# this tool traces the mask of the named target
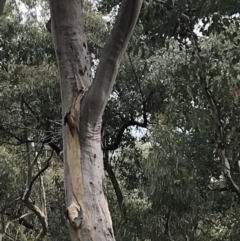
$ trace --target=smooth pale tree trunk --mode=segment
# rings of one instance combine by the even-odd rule
[[[63,150],[65,181],[67,215],[69,222],[69,226],[70,236],[72,241],[100,241],[115,240],[111,218],[105,194],[104,180],[103,155],[101,147],[101,128],[102,116],[116,78],[121,58],[125,51],[135,26],[141,7],[143,0],[123,0],[116,21],[115,25],[103,50],[99,65],[94,79],[92,82],[89,57],[87,47],[86,35],[84,31],[84,21],[82,13],[82,1],[78,0],[50,0],[51,16],[51,30],[59,68],[62,99],[62,116],[64,120],[63,133]]]

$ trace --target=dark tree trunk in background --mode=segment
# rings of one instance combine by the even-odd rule
[[[0,16],[3,12],[5,3],[6,3],[6,0],[0,0]]]

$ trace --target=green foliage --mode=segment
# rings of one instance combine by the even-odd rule
[[[225,123],[226,145],[233,179],[239,186],[239,120],[240,116],[239,107],[239,23],[238,16],[231,16],[239,11],[238,1],[150,1],[145,1],[138,25],[122,63],[115,86],[104,115],[104,124],[105,136],[108,144],[114,143],[122,125],[131,120],[142,124],[147,117],[148,129],[144,131],[139,127],[126,129],[118,149],[109,153],[109,162],[114,172],[123,196],[126,213],[120,208],[113,184],[108,178],[108,197],[117,240],[164,240],[193,240],[200,241],[239,240],[239,200],[226,181],[222,173],[222,168],[216,150],[216,126],[213,112],[202,88],[200,79],[205,78],[209,89],[215,100],[221,114],[221,121]],[[19,217],[29,212],[21,200],[25,189],[28,159],[33,160],[40,148],[41,143],[45,143],[44,151],[40,157],[38,165],[44,166],[51,150],[47,143],[53,143],[61,149],[61,102],[55,57],[50,38],[43,24],[49,14],[46,2],[40,3],[43,20],[39,21],[37,15],[33,10],[40,1],[22,1],[29,11],[24,17],[19,7],[11,0],[6,7],[4,16],[1,17],[0,52],[0,111],[0,159],[0,209],[4,223],[11,222],[6,233],[19,240],[34,240],[37,234],[19,225]],[[43,176],[46,197],[49,228],[48,235],[45,240],[69,240],[64,213],[64,200],[63,165],[57,156],[53,156],[50,166]],[[85,0],[86,27],[90,52],[94,60],[98,60],[103,46],[111,28],[118,1],[104,1],[95,4]],[[188,33],[201,21],[203,25],[198,27],[203,35],[198,41],[202,62],[201,66],[195,57]],[[34,186],[31,196],[39,206],[42,200],[40,178]],[[42,226],[31,212],[26,219],[38,229]],[[111,19],[106,21],[101,17],[109,12]],[[34,174],[39,171],[35,167]],[[11,239],[5,234],[5,239]]]

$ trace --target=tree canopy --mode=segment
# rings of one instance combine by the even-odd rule
[[[121,63],[117,78],[103,116],[102,132],[104,157],[103,162],[107,178],[106,189],[116,240],[169,241],[197,241],[218,240],[231,241],[238,240],[239,236],[240,161],[239,156],[240,109],[239,62],[240,57],[239,16],[240,4],[237,0],[222,1],[188,1],[184,0],[170,1],[145,0],[134,33]],[[64,195],[62,149],[62,138],[61,99],[57,63],[51,37],[45,25],[49,18],[49,7],[47,1],[11,1],[6,2],[0,24],[0,106],[1,110],[0,123],[0,241],[2,234],[4,240],[35,240],[45,228],[44,240],[69,240],[66,223]],[[102,1],[84,1],[84,14],[86,21],[86,32],[93,73],[97,66],[108,35],[113,28],[120,1]],[[33,209],[32,203],[36,204],[40,211]]]

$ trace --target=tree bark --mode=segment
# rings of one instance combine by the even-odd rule
[[[105,194],[104,180],[103,153],[101,147],[101,129],[102,115],[113,87],[121,58],[125,51],[138,17],[143,0],[124,0],[121,5],[119,13],[114,27],[103,51],[94,81],[92,83],[90,64],[87,47],[86,36],[84,30],[84,21],[82,13],[82,1],[78,0],[50,0],[51,16],[51,31],[59,68],[62,100],[62,118],[64,119],[63,134],[63,151],[67,214],[69,225],[70,236],[72,241],[114,241],[115,239],[113,231],[112,222]]]

